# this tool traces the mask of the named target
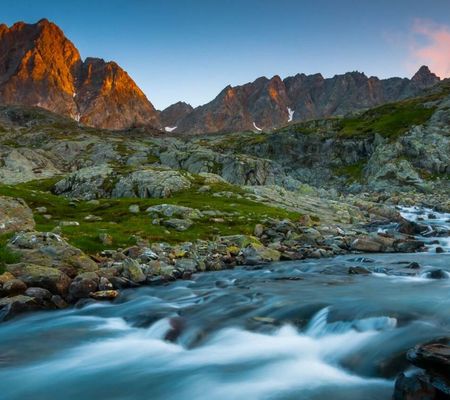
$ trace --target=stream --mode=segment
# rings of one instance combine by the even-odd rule
[[[405,351],[417,344],[450,336],[450,241],[448,236],[434,236],[441,229],[450,229],[450,215],[414,207],[401,209],[404,217],[430,226],[423,239],[427,244],[429,252],[410,254],[364,254],[340,256],[335,258],[285,262],[194,275],[191,280],[177,281],[166,285],[145,287],[123,291],[119,299],[111,303],[87,302],[82,306],[65,310],[29,314],[0,324],[0,398],[4,400],[95,400],[99,399],[120,400],[229,400],[292,399],[319,400],[327,398],[335,400],[387,400],[391,398],[396,374],[410,367],[405,360]],[[353,275],[348,273],[349,267],[359,267],[367,273]],[[445,252],[435,253],[439,245]]]

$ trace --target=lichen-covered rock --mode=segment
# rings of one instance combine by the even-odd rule
[[[197,219],[202,217],[203,215],[201,211],[188,207],[170,204],[160,204],[147,208],[146,212],[151,215],[167,217],[172,217],[184,219]]]
[[[194,223],[193,221],[189,219],[185,219],[171,218],[172,219],[165,220],[163,223],[166,227],[174,229],[178,231],[185,231],[191,227]]]
[[[0,235],[13,232],[34,230],[35,224],[32,211],[23,200],[9,197],[0,196]]]
[[[147,169],[133,172],[131,174],[120,177],[110,195],[115,198],[129,197],[150,198],[166,198],[177,192],[191,188],[191,182],[178,171],[170,170]]]
[[[76,198],[88,200],[105,197],[109,197],[113,184],[114,178],[112,168],[105,164],[94,166],[80,169],[70,174],[55,184],[53,191],[57,194],[61,194]]]
[[[10,249],[20,254],[23,262],[64,270],[69,276],[76,276],[79,272],[94,271],[98,269],[97,264],[79,249],[72,246],[58,235],[50,232],[22,232],[13,237],[7,245]]]
[[[90,297],[90,293],[97,291],[98,287],[99,279],[98,275],[93,272],[87,272],[79,275],[75,277],[75,278],[71,283],[69,289],[69,299],[73,301],[77,299]]]
[[[117,290],[100,290],[102,291],[98,291],[91,293],[90,292],[90,297],[96,300],[113,300],[119,296],[120,292]]]
[[[17,295],[17,296],[1,298],[0,301],[0,321],[8,320],[20,313],[30,311],[41,309],[41,307],[36,300],[32,297],[24,295]]]
[[[25,263],[19,263],[21,264],[8,265],[7,270],[26,284],[30,286],[40,287],[46,289],[55,294],[63,295],[63,296],[67,294],[71,280],[65,273],[55,268]]]
[[[146,277],[142,270],[142,269],[137,261],[130,258],[126,258],[122,263],[123,271],[123,276],[131,281],[135,283],[140,283],[146,280]]]

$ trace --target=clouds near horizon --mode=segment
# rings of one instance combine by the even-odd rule
[[[416,19],[413,24],[412,29],[412,33],[410,47],[410,58],[409,63],[415,66],[424,64],[429,66],[431,71],[435,73],[442,78],[450,78],[450,26],[436,23],[430,20]]]

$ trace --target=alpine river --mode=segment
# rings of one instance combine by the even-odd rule
[[[349,255],[329,259],[309,260],[198,274],[190,280],[124,291],[119,300],[112,303],[89,303],[80,308],[31,314],[0,324],[0,398],[4,400],[204,400],[314,399],[353,400],[387,400],[391,398],[396,375],[408,367],[403,354],[414,345],[450,335],[450,243],[448,237],[432,237],[440,228],[450,229],[450,216],[416,208],[404,208],[403,215],[409,219],[422,219],[429,227],[426,240],[430,252],[411,254]],[[348,275],[348,267],[361,266],[372,273]],[[436,254],[436,246],[440,246],[447,252]],[[421,269],[413,268],[412,261],[420,264]]]

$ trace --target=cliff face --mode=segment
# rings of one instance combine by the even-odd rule
[[[56,25],[46,20],[42,20],[35,24],[16,23],[10,29],[5,25],[0,25],[0,104],[18,104],[41,107],[63,115],[69,116],[87,125],[112,129],[121,129],[136,125],[158,125],[158,118],[156,110],[126,72],[115,63],[89,58],[83,62],[77,49]]]
[[[414,96],[424,89],[430,87],[439,82],[439,78],[430,72],[427,67],[422,67],[411,79],[393,78],[382,80],[375,77],[370,77],[358,72],[352,72],[326,79],[320,74],[310,75],[300,74],[281,80],[277,75],[271,79],[259,78],[254,82],[234,87],[228,86],[211,102],[197,108],[179,122],[176,132],[198,133],[209,132],[229,132],[233,131],[269,129],[285,125],[290,122],[341,115]]]

